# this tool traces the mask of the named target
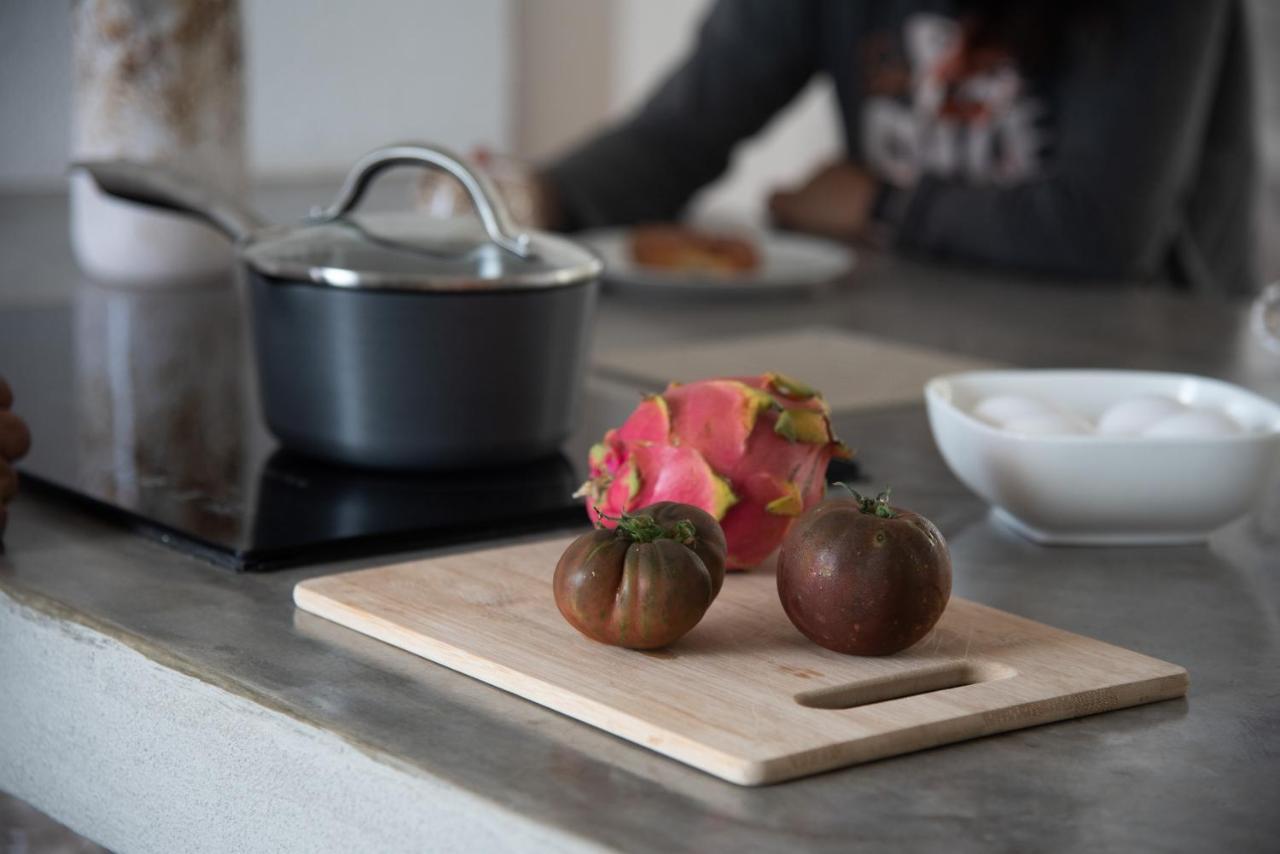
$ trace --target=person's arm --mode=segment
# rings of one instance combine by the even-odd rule
[[[30,434],[24,421],[9,410],[13,399],[11,391],[6,381],[0,376],[0,534],[2,534],[7,522],[7,505],[17,491],[17,474],[13,467],[12,463],[23,456],[30,447]]]
[[[896,247],[943,257],[1090,276],[1128,276],[1152,273],[1174,226],[1178,205],[1187,190],[1204,132],[1232,0],[1113,3],[1114,38],[1098,37],[1076,29],[1065,51],[1051,146],[1040,177],[1014,187],[976,186],[927,176],[895,204]]]
[[[817,8],[808,0],[719,0],[703,24],[693,53],[671,74],[636,115],[578,148],[545,171],[564,228],[577,228],[673,219],[696,191],[726,171],[733,145],[759,130],[806,85],[817,67]]]

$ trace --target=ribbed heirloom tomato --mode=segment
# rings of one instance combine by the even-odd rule
[[[909,510],[889,505],[887,491],[874,500],[852,493],[851,497],[831,498],[806,512],[794,524],[779,552],[777,583],[782,606],[794,625],[813,642],[837,652],[862,655],[887,655],[906,648],[923,638],[942,616],[951,592],[951,560],[943,536],[929,520]]]
[[[602,643],[636,649],[654,649],[674,643],[698,623],[718,593],[724,580],[726,545],[724,535],[714,517],[697,507],[673,502],[659,502],[619,518],[615,529],[596,529],[572,542],[556,566],[553,584],[556,603],[564,618],[581,633]]]

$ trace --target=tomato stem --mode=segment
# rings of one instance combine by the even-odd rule
[[[891,492],[891,487],[887,487],[873,499],[865,497],[844,482],[837,482],[833,485],[842,487],[850,493],[858,503],[861,512],[881,518],[892,519],[898,515],[889,504]]]
[[[597,527],[603,527],[601,520],[615,521],[617,531],[637,543],[648,543],[660,539],[671,539],[692,548],[696,538],[696,527],[689,519],[681,519],[666,529],[649,514],[630,515],[625,512],[616,517],[607,515],[597,507],[593,507],[597,517]]]

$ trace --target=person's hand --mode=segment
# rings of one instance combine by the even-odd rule
[[[12,464],[29,450],[31,440],[30,433],[24,421],[10,410],[13,399],[11,389],[5,380],[0,376],[0,534],[2,534],[7,523],[7,505],[16,493],[18,484],[17,473]]]
[[[470,167],[486,174],[500,195],[516,225],[541,230],[554,230],[560,227],[561,218],[552,185],[528,163],[519,159],[496,154],[484,148],[476,148],[467,160]],[[443,172],[431,170],[424,173],[419,186],[419,204],[435,216],[446,218],[473,213],[473,207],[461,185]]]
[[[878,187],[876,180],[859,167],[845,160],[822,167],[797,189],[773,192],[768,201],[768,208],[774,223],[781,228],[849,242],[865,237]]]

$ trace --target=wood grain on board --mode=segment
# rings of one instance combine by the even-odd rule
[[[937,628],[921,642],[901,654],[878,658],[843,656],[817,647],[792,628],[778,601],[773,573],[765,568],[731,575],[701,624],[668,650],[644,653],[601,645],[578,634],[561,617],[551,595],[550,578],[568,540],[560,539],[429,559],[307,580],[294,588],[297,606],[733,782],[746,785],[770,783],[979,736],[1179,696],[1186,692],[1187,674],[1181,667],[961,599],[953,599]]]

